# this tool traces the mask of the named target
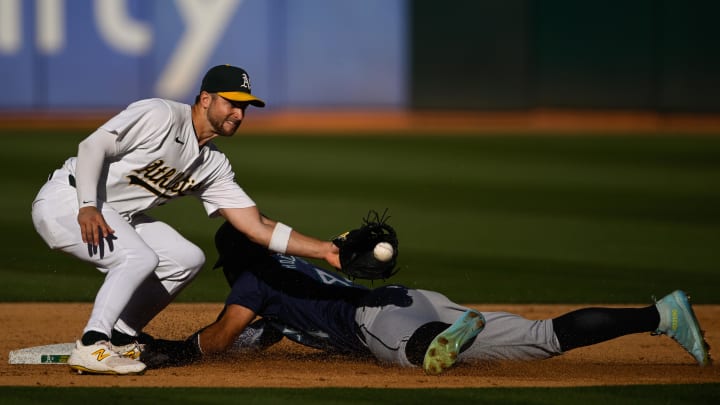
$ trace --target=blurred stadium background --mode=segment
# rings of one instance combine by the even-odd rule
[[[715,115],[720,111],[720,33],[715,20],[720,11],[720,3],[709,0],[574,1],[570,0],[461,0],[446,2],[423,0],[215,0],[211,1],[119,0],[1,0],[0,11],[0,126],[78,125],[77,118],[92,127],[136,99],[159,96],[191,103],[204,72],[213,65],[226,63],[244,66],[251,74],[255,93],[268,100],[268,108],[246,122],[249,128],[260,130],[269,128],[318,130],[343,123],[353,128],[396,129],[406,128],[523,129],[618,129],[655,130],[677,127],[716,132],[720,121]]]
[[[692,293],[694,303],[719,304],[720,217],[720,2],[709,0],[0,0],[0,167],[4,176],[0,215],[4,238],[0,248],[0,302],[51,301],[92,301],[102,280],[98,272],[45,246],[30,224],[30,204],[47,175],[77,150],[77,143],[98,125],[138,98],[163,97],[191,103],[205,71],[216,64],[236,64],[250,71],[254,92],[269,103],[266,109],[253,109],[236,138],[217,142],[232,160],[240,181],[267,214],[310,234],[330,237],[358,223],[367,210],[388,208],[401,239],[400,273],[389,281],[441,291],[461,303],[643,303],[680,287]],[[322,391],[336,402],[406,402],[430,398],[491,402],[602,403],[613,397],[632,403],[717,403],[717,384],[684,385],[665,386],[584,388],[579,390],[427,390],[415,392],[386,390]],[[172,403],[227,403],[227,398],[266,403],[319,403],[318,391],[163,390],[51,389],[3,387],[0,403],[80,402],[90,396],[147,403],[172,395]],[[178,297],[181,302],[222,302],[227,286],[220,272],[209,270],[215,260],[213,234],[221,220],[208,221],[196,200],[184,199],[152,212],[202,247],[207,256],[206,270]]]

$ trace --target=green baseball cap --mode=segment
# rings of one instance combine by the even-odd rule
[[[251,86],[249,76],[244,69],[226,64],[227,65],[219,65],[212,68],[206,73],[202,81],[201,87],[201,91],[206,91],[210,93],[216,93],[222,97],[234,101],[247,102],[252,105],[258,107],[265,107],[265,102],[251,94]]]

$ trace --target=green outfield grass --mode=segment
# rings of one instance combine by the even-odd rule
[[[491,404],[588,405],[626,404],[641,405],[673,404],[678,405],[715,405],[720,397],[720,383],[697,385],[671,386],[665,385],[653,386],[589,387],[558,389],[560,388],[526,388],[522,389],[500,388],[470,389],[350,389],[335,388],[319,389],[241,389],[219,388],[50,388],[16,387],[0,388],[0,404],[76,404],[96,401],[101,398],[104,405],[124,405],[130,402],[135,405],[167,403],[178,404],[212,404],[225,405],[234,403],[251,404],[363,404],[374,405],[381,404]]]
[[[327,238],[358,225],[368,209],[389,210],[400,239],[400,273],[391,281],[441,291],[460,303],[646,303],[678,287],[691,292],[696,303],[720,304],[720,248],[720,137],[664,136],[551,136],[413,137],[388,135],[367,137],[321,137],[245,135],[216,142],[231,158],[239,181],[267,215],[279,219],[306,233]],[[366,389],[238,389],[64,388],[0,387],[0,404],[79,403],[102,398],[103,403],[232,403],[409,403],[658,404],[715,404],[720,397],[720,384],[692,385],[535,389],[370,390]],[[2,254],[0,301],[91,301],[103,277],[95,269],[46,248],[31,226],[30,203],[49,173],[74,153],[84,133],[0,133],[3,143],[0,154],[5,180],[0,209],[4,239]],[[227,290],[221,272],[210,270],[216,257],[211,242],[220,219],[207,219],[199,202],[187,198],[157,209],[152,214],[170,223],[205,250],[209,263],[196,281],[178,297],[179,301],[222,301]]]
[[[460,302],[539,303],[645,303],[678,287],[691,292],[695,303],[719,303],[720,270],[720,137],[680,135],[648,136],[434,136],[387,136],[328,137],[243,135],[216,141],[233,162],[238,181],[256,201],[264,213],[320,238],[328,238],[359,224],[368,209],[388,210],[400,237],[400,272],[392,281],[440,291]],[[4,199],[0,200],[0,212],[5,238],[1,253],[5,259],[0,275],[6,286],[0,293],[0,301],[91,301],[102,278],[97,271],[62,254],[49,251],[36,234],[30,220],[30,203],[49,173],[75,152],[84,132],[32,133],[4,134],[0,158],[6,174]],[[221,272],[210,270],[216,258],[211,239],[221,220],[207,218],[199,201],[186,197],[150,212],[171,224],[204,249],[209,261],[198,279],[178,297],[180,301],[222,301],[227,290]]]

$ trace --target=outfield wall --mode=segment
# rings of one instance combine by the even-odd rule
[[[442,5],[430,0],[414,0],[412,6],[412,103],[415,108],[517,109],[538,108],[631,109],[639,110],[720,112],[720,30],[716,21],[720,11],[720,2],[709,0],[600,0],[588,1],[566,0],[514,0],[492,1],[456,0]]]
[[[249,69],[255,93],[268,100],[268,107],[277,110],[304,108],[419,110],[430,109],[494,110],[573,109],[636,110],[662,112],[720,112],[720,30],[714,20],[720,12],[720,2],[709,0],[502,0],[455,0],[449,3],[430,0],[70,0],[4,0],[0,2],[0,110],[116,110],[139,98],[163,97],[191,103],[203,73],[212,65],[231,62]]]

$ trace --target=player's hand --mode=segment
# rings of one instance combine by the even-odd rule
[[[324,259],[331,265],[335,268],[340,269],[341,265],[339,255],[339,249],[336,245],[331,242],[328,243],[331,245],[330,248],[329,252],[325,255]]]
[[[90,206],[79,208],[78,219],[83,242],[95,246],[99,246],[101,237],[103,239],[114,233],[114,231],[106,222],[101,212],[96,207]]]

